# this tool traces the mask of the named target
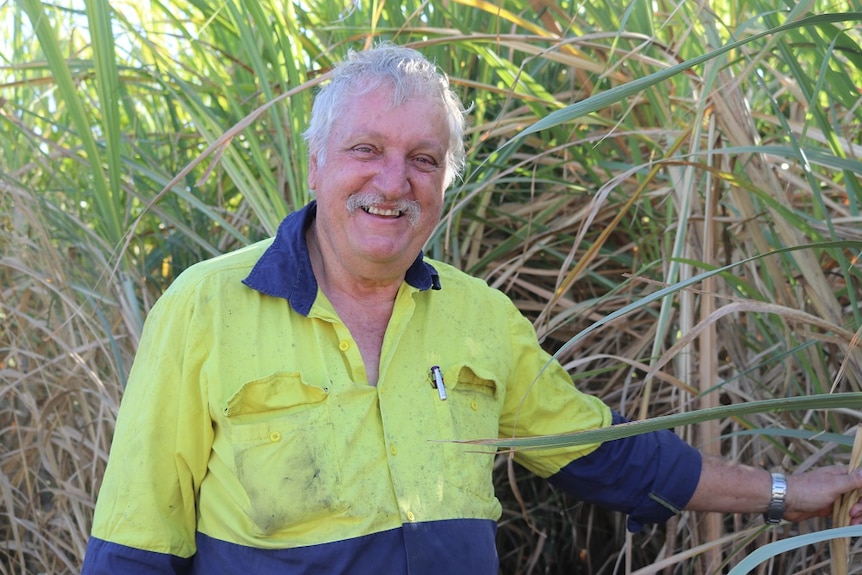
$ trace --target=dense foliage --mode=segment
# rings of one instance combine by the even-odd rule
[[[0,398],[0,574],[77,572],[125,379],[147,311],[166,286],[189,264],[269,236],[285,214],[308,201],[303,130],[316,85],[347,51],[385,40],[416,47],[438,61],[471,109],[468,171],[449,193],[444,219],[427,247],[433,256],[453,263],[508,293],[581,386],[636,420],[692,412],[694,422],[677,430],[695,445],[751,464],[793,470],[831,462],[847,463],[861,409],[862,185],[862,7],[857,0],[805,3],[618,1],[602,3],[537,0],[328,1],[288,2],[257,0],[146,2],[0,2]],[[496,477],[505,509],[498,535],[504,573],[722,573],[764,542],[830,526],[827,520],[766,530],[758,517],[683,514],[664,527],[632,536],[625,533],[624,518],[576,503],[515,467],[501,454]],[[766,567],[769,573],[829,573],[830,544],[789,549]],[[812,397],[815,407],[710,418],[709,408],[787,397]],[[842,405],[818,410],[818,395],[846,392]],[[851,573],[862,573],[862,552],[851,544]]]

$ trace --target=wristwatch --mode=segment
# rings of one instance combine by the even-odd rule
[[[772,480],[771,497],[766,513],[764,513],[764,518],[767,524],[776,524],[780,523],[786,510],[787,483],[785,474],[778,472],[773,472],[771,475]]]

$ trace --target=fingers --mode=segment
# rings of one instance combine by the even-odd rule
[[[856,470],[845,475],[846,483],[840,487],[841,492],[836,499],[844,497],[840,506],[836,506],[837,513],[847,512],[846,525],[858,525],[862,524],[862,503],[859,499],[853,492],[862,488],[862,470]],[[836,521],[842,522],[846,519],[842,517],[836,517]],[[852,503],[849,508],[845,507]]]
[[[814,517],[828,516],[832,513],[834,504],[841,496],[857,489],[862,489],[862,471],[856,471],[849,473],[847,467],[835,465],[815,469],[805,473],[788,477],[788,507],[785,518],[791,521],[798,521]],[[862,524],[862,501],[848,509],[850,524]]]

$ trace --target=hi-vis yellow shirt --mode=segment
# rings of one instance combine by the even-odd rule
[[[120,411],[109,464],[99,498],[84,573],[116,572],[124,557],[163,566],[167,573],[366,573],[495,573],[494,526],[502,511],[492,484],[493,453],[450,440],[552,434],[611,425],[612,413],[601,401],[576,391],[564,370],[539,347],[532,326],[503,294],[445,264],[417,258],[398,293],[382,347],[377,387],[368,384],[357,344],[313,279],[302,231],[314,214],[314,204],[287,218],[277,238],[198,264],[184,272],[157,303],[149,316]],[[540,476],[549,477],[598,446],[523,452],[515,458]],[[432,366],[439,366],[446,397],[434,385]],[[453,555],[435,566],[427,551]],[[362,553],[372,550],[376,557],[363,564]],[[123,567],[123,573],[155,571]]]

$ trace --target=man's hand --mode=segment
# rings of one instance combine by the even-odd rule
[[[828,516],[833,513],[833,504],[842,495],[857,489],[862,489],[862,470],[857,470],[849,474],[847,468],[842,466],[829,466],[815,469],[802,474],[787,476],[788,485],[786,519],[790,521],[797,522],[813,517]],[[850,525],[857,525],[862,524],[862,501],[851,507],[850,512]]]

